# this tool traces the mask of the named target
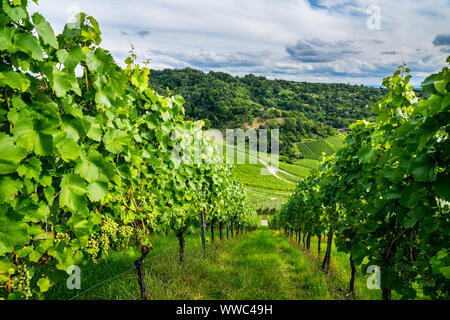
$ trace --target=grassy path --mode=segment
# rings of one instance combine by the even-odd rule
[[[201,249],[200,240],[196,237],[186,238],[186,264],[182,267],[178,262],[177,241],[175,237],[163,237],[155,240],[155,248],[146,262],[145,277],[149,299],[225,299],[249,299],[253,300],[275,299],[301,300],[306,299],[345,299],[346,276],[335,275],[327,276],[321,271],[315,258],[303,253],[283,236],[267,229],[263,229],[246,234],[238,239],[231,240],[216,244],[215,248],[209,245],[205,252]],[[69,291],[63,286],[53,288],[53,299],[68,299],[79,293],[78,299],[139,299],[139,289],[135,273],[132,269],[132,260],[125,256],[113,255],[101,265],[93,265],[82,270],[82,292]],[[370,298],[363,293],[360,298]]]

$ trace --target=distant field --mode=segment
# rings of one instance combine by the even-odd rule
[[[344,139],[345,139],[345,135],[338,135],[340,136],[329,137],[325,139],[310,141],[299,142],[295,144],[298,150],[302,155],[305,159],[321,160],[323,151],[326,155],[330,155],[334,153],[342,147]]]
[[[295,184],[291,184],[278,179],[272,175],[261,175],[261,168],[265,168],[260,164],[239,164],[235,166],[233,172],[234,176],[240,179],[244,184],[246,186],[262,187],[264,189],[276,190],[285,191],[291,191],[295,188]]]
[[[347,136],[343,135],[339,135],[339,136],[330,137],[326,139],[327,142],[331,144],[336,151],[343,147],[345,138]]]
[[[310,174],[309,173],[312,168],[303,166],[302,164],[291,164],[279,162],[279,168],[289,173],[297,176],[301,178],[305,177]]]
[[[263,188],[259,188],[250,186],[246,188],[247,192],[248,195],[250,193],[255,194],[261,196],[265,196],[266,198],[273,197],[286,200],[290,197],[291,191],[286,191],[268,190]]]
[[[309,169],[313,169],[317,167],[319,163],[319,161],[318,160],[310,159],[301,159],[294,162],[295,164]]]
[[[345,136],[341,135],[319,140],[308,140],[295,144],[304,157],[292,164],[280,162],[278,168],[287,173],[277,172],[278,178],[273,175],[262,175],[260,170],[266,168],[260,161],[256,164],[249,164],[250,156],[253,161],[258,157],[265,162],[270,163],[270,155],[260,154],[254,151],[245,150],[242,148],[237,151],[242,154],[245,153],[245,160],[246,164],[236,164],[233,170],[233,175],[242,181],[246,188],[246,192],[249,199],[255,208],[267,209],[278,209],[288,198],[295,188],[299,180],[309,175],[311,170],[317,167],[322,156],[322,151],[329,155],[342,147]],[[231,152],[235,148],[227,146],[227,152]],[[235,161],[238,158],[235,154]]]
[[[298,176],[294,176],[286,174],[282,172],[278,172],[278,176],[287,181],[293,182],[296,185],[298,181],[302,179],[302,177]]]

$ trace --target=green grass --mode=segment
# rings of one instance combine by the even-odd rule
[[[259,300],[272,299],[276,300],[283,299],[295,300],[310,299],[346,299],[348,267],[343,258],[338,258],[334,253],[332,260],[331,274],[327,275],[321,271],[314,256],[301,251],[279,233],[263,229],[248,233],[240,238],[219,243],[214,247],[209,244],[207,251],[202,251],[199,236],[186,237],[186,266],[181,266],[178,261],[177,239],[173,236],[154,238],[154,249],[145,262],[145,280],[149,299],[188,299],[199,300],[222,299],[227,300],[242,299]],[[101,284],[77,297],[77,299],[119,299],[130,300],[139,299],[140,293],[136,276],[132,268],[132,260],[127,256],[116,254],[98,265],[91,265],[82,269],[82,292],[94,285]],[[368,292],[364,285],[364,279],[361,275],[356,282],[356,298],[363,299],[378,298],[377,292]],[[77,293],[65,288],[65,284],[61,284],[50,291],[49,299],[66,299],[72,297]],[[130,273],[120,274],[130,269]],[[115,276],[112,280],[104,281]]]
[[[345,284],[345,288],[348,288],[351,275],[351,271],[349,259],[349,255],[345,253],[337,251],[333,241],[332,251],[331,254],[330,269],[329,274],[336,282]],[[355,281],[355,296],[357,299],[370,300],[376,300],[381,299],[381,290],[368,290],[366,284],[368,276],[360,266],[356,266],[357,270]],[[302,244],[298,247],[296,242],[293,238],[288,240],[292,245],[302,251],[304,255],[309,257],[312,264],[314,264],[316,268],[320,269],[322,261],[326,248],[326,239],[322,238],[321,247],[321,257],[318,256],[318,237],[312,237],[310,251],[307,251]],[[397,296],[393,292],[394,300]]]

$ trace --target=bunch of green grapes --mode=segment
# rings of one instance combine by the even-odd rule
[[[86,252],[90,253],[92,256],[92,260],[93,262],[97,262],[97,258],[100,250],[99,243],[95,237],[91,236],[88,241],[88,243],[86,247]]]
[[[104,258],[105,257],[108,255],[108,251],[110,246],[110,241],[109,237],[105,234],[102,234],[100,237],[100,242],[101,254]]]
[[[118,230],[117,230],[120,236],[120,243],[117,245],[122,248],[126,248],[128,245],[129,240],[131,237],[133,233],[133,227],[129,226],[121,226],[123,227],[119,227]]]
[[[101,232],[109,237],[110,237],[113,242],[117,241],[117,234],[118,224],[110,219],[111,218],[105,218],[101,226]]]
[[[136,204],[141,208],[147,207],[148,206],[147,201],[147,197],[145,196],[139,196],[137,197],[136,198]]]
[[[70,240],[70,236],[66,233],[58,233],[55,238],[55,240],[54,238],[55,243],[65,242],[69,242]]]
[[[26,267],[26,265],[22,265],[18,267],[16,274],[12,279],[11,282],[11,287],[13,291],[18,291],[24,294],[25,298],[28,299],[32,297],[32,294],[30,286],[31,278],[32,278]]]
[[[147,225],[150,229],[155,230],[157,228],[157,224],[156,215],[154,211],[152,211],[146,215],[146,221]]]

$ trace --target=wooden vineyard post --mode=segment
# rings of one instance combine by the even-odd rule
[[[321,249],[321,239],[322,237],[320,233],[318,236],[318,254],[320,257]]]
[[[203,249],[206,249],[206,243],[205,226],[205,218],[203,204],[203,189],[202,187],[201,193],[201,197],[202,201],[201,206],[202,204],[201,217],[201,231],[202,245]]]
[[[354,263],[352,254],[351,253],[350,257],[351,273],[350,286],[349,290],[352,296],[354,295],[354,286],[356,271],[355,263]]]
[[[223,241],[224,241],[223,225],[223,222],[220,222],[219,225],[219,232],[220,240]]]
[[[184,254],[185,250],[185,246],[184,231],[180,231],[180,232],[176,234],[177,237],[179,241],[179,255],[180,265],[181,263],[184,267],[185,259]]]
[[[333,234],[333,230],[331,228],[328,233],[327,246],[325,256],[323,260],[322,267],[322,269],[326,270],[328,273],[330,262],[331,254],[331,250]]]

